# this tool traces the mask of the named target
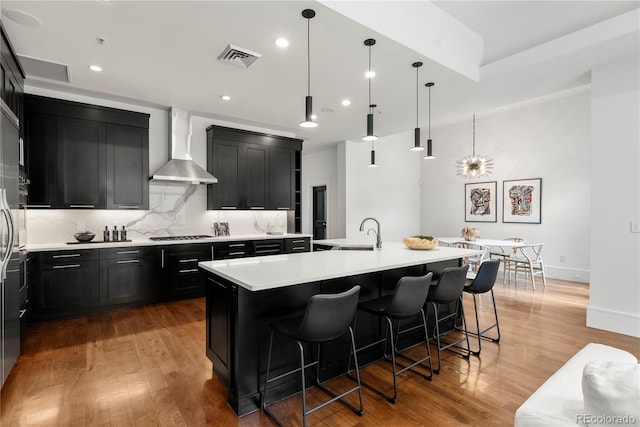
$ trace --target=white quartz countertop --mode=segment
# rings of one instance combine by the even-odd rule
[[[318,244],[335,247],[336,249],[345,247],[358,248],[375,248],[375,237],[369,238],[362,237],[362,238],[348,238],[333,239],[315,240],[311,243]],[[385,243],[383,241],[383,248],[385,247]],[[391,242],[393,246],[396,242]]]
[[[292,238],[309,238],[313,236],[307,234],[285,233],[280,235],[269,235],[263,234],[216,237],[188,240],[166,240],[134,239],[130,242],[107,242],[81,243],[67,244],[67,242],[59,242],[40,244],[31,244],[27,245],[27,250],[31,252],[46,251],[93,249],[106,248],[144,246],[167,245],[198,243],[210,243],[230,241],[257,240]],[[74,240],[71,235],[70,242]]]
[[[259,291],[278,288],[298,284],[368,273],[465,257],[481,253],[481,251],[448,247],[440,247],[424,251],[408,249],[400,242],[383,242],[383,249],[370,251],[361,250],[347,251],[349,250],[323,251],[240,259],[200,262],[198,266],[207,271],[218,275],[250,291]]]

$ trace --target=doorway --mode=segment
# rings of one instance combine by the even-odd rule
[[[326,195],[326,184],[321,186],[314,186],[312,189],[313,197],[312,201],[313,207],[313,240],[319,240],[326,239],[327,234],[326,232],[327,228]]]

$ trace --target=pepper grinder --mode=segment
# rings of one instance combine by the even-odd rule
[[[106,241],[110,241],[110,233],[108,229],[108,226],[105,226],[105,228],[103,232],[103,241],[108,242]]]
[[[126,241],[127,239],[127,232],[125,227],[123,224],[122,229],[122,230],[120,234],[120,237],[122,241]]]
[[[112,235],[113,241],[118,241],[119,239],[118,234],[119,236],[119,233],[117,229],[117,226],[114,225]]]

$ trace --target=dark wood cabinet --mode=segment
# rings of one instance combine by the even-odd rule
[[[106,205],[106,159],[105,126],[102,122],[64,117],[57,117],[57,201],[56,206],[62,208],[92,208],[105,209]]]
[[[310,252],[311,248],[310,237],[298,237],[296,238],[288,238],[284,239],[284,252],[287,253]]]
[[[67,317],[89,313],[95,311],[99,306],[99,264],[97,258],[97,251],[89,250],[79,251],[39,252],[35,258],[35,268],[31,293],[32,297],[32,319],[39,320]]]
[[[127,248],[100,249],[100,306],[104,307],[122,304],[141,303],[152,302],[154,298],[154,267],[153,248],[144,247]]]
[[[157,255],[160,259],[156,263],[159,272],[158,275],[159,281],[158,286],[160,299],[165,300],[172,300],[185,298],[200,297],[205,296],[205,279],[198,269],[198,262],[203,261],[209,261],[213,259],[214,253],[213,245],[210,243],[195,243],[191,244],[168,245],[157,248]]]
[[[23,69],[2,24],[0,24],[0,97],[21,122],[22,116],[22,103],[24,88],[24,82],[25,74]]]
[[[283,241],[280,239],[268,239],[266,240],[258,240],[253,242],[255,256],[260,256],[275,255],[283,253]]]
[[[217,375],[228,388],[234,382],[230,380],[232,357],[230,344],[234,341],[231,336],[232,332],[232,324],[231,309],[233,301],[232,294],[234,290],[228,283],[216,280],[216,277],[208,276],[206,286],[206,320],[208,318],[206,332],[206,349],[207,355],[213,362],[213,366]]]
[[[148,209],[148,130],[149,114],[140,113],[31,95],[25,95],[25,143],[25,167],[31,179],[28,203],[31,207],[116,209]]]
[[[293,210],[295,207],[295,190],[296,186],[295,181],[295,150],[285,149],[272,147],[270,150],[270,177],[269,181],[270,195],[270,206],[272,209],[285,210]]]
[[[148,179],[149,170],[148,129],[115,124],[106,124],[106,169],[107,173],[106,190],[107,209],[148,209],[149,190]]]
[[[29,207],[54,207],[57,199],[56,189],[57,185],[57,163],[56,159],[57,147],[57,124],[55,115],[37,113],[25,114],[25,139],[33,142],[25,145],[25,155],[29,160],[26,164],[26,172],[31,184],[30,184],[27,203]]]
[[[218,178],[218,184],[208,186],[208,209],[269,209],[296,210],[296,191],[299,187],[300,173],[296,161],[302,148],[302,140],[216,126],[210,126],[207,130],[207,170]]]
[[[214,260],[232,259],[235,258],[252,257],[255,255],[253,243],[252,241],[228,241],[224,242],[216,243],[214,247]]]

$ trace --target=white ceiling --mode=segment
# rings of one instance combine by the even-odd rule
[[[362,43],[368,37],[378,40],[372,51],[372,64],[378,75],[372,81],[373,102],[380,105],[376,112],[376,134],[383,136],[414,128],[416,123],[416,76],[411,64],[417,60],[426,63],[420,70],[420,126],[426,127],[427,92],[424,83],[432,80],[432,124],[436,125],[472,117],[471,113],[491,110],[589,84],[589,72],[594,66],[639,53],[639,1],[437,1],[432,4],[483,39],[484,49],[477,64],[478,81],[453,70],[443,59],[431,60],[423,50],[397,42],[392,27],[441,40],[435,26],[425,25],[420,16],[408,16],[421,2],[393,1],[394,17],[379,20],[369,28],[340,13],[332,5],[310,1],[15,1],[3,0],[2,10],[19,9],[39,17],[45,25],[35,28],[16,23],[3,14],[2,21],[18,54],[68,65],[71,71],[71,83],[48,82],[27,77],[27,84],[74,92],[94,94],[165,107],[175,106],[192,110],[196,114],[289,132],[305,139],[305,149],[345,140],[359,140],[364,133],[367,108],[367,80],[362,76],[367,67],[368,50]],[[317,14],[311,21],[311,89],[319,128],[304,130],[297,125],[303,119],[306,90],[306,21],[300,14],[304,8],[313,8]],[[215,59],[228,43],[263,54],[248,70]],[[289,48],[282,50],[273,44],[277,37],[289,38]],[[87,68],[95,62],[105,71],[96,74]],[[354,9],[367,8],[372,2],[355,2]],[[340,102],[347,97],[353,103],[345,108]],[[223,93],[233,97],[229,102],[219,99]],[[95,39],[100,37],[107,40],[102,46]]]

